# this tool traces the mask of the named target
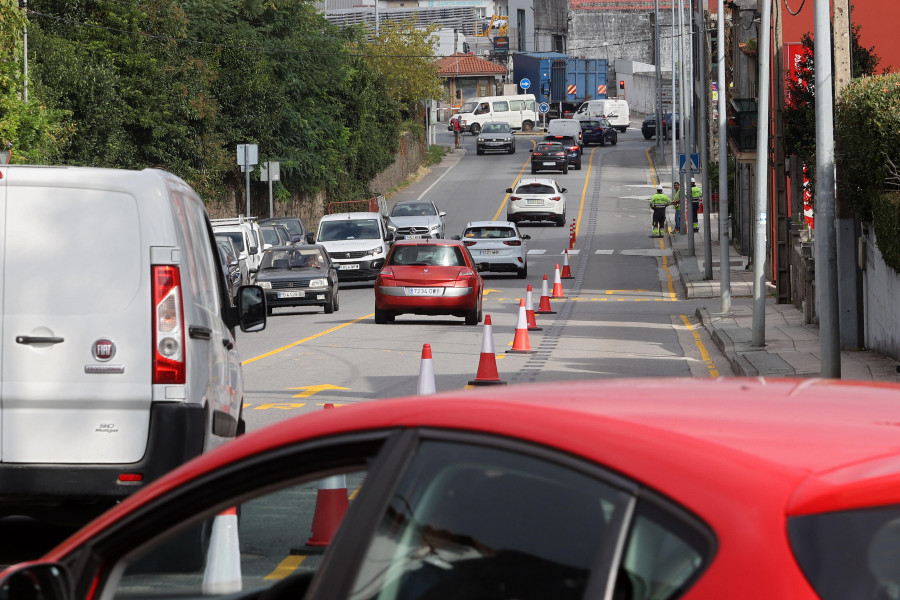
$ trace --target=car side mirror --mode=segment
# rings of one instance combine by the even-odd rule
[[[387,232],[384,238],[384,240],[389,242],[393,241],[395,236],[394,235],[392,232]]]
[[[265,294],[262,288],[257,285],[245,285],[239,287],[237,308],[240,326],[241,330],[245,332],[255,332],[265,330],[267,314]]]
[[[506,188],[506,193],[513,193],[513,189],[510,187],[508,188]]]
[[[306,242],[309,244],[314,244],[316,240],[314,232],[307,232],[306,237]]]
[[[565,193],[567,192],[567,188],[562,188],[560,189],[561,193]]]
[[[259,252],[259,248],[256,246],[250,246],[249,249],[250,254],[256,254]]]
[[[529,149],[528,151],[529,153],[533,153],[534,150],[533,149]]]
[[[527,234],[521,234],[520,237],[524,240],[530,240],[531,238],[531,236]]]
[[[439,216],[442,218],[446,216],[448,214],[444,211],[440,211],[442,212],[439,212]]]
[[[11,569],[0,581],[0,598],[12,600],[71,600],[74,595],[70,576],[67,570],[59,563],[30,563]]]
[[[248,269],[248,272],[251,274],[257,274],[259,270],[258,267],[252,267]]]
[[[451,240],[460,240],[461,238],[461,236],[457,235],[452,235],[451,238]]]

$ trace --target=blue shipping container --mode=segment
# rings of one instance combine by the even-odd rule
[[[524,78],[529,79],[531,86],[527,93],[533,93],[540,102],[547,102],[554,113],[558,113],[559,103],[563,104],[563,114],[573,112],[583,101],[607,98],[608,61],[604,59],[580,59],[565,54],[553,52],[536,53],[517,53],[513,55],[513,77],[517,84]]]

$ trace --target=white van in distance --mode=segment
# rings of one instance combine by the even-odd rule
[[[259,286],[241,286],[232,307],[212,228],[202,200],[185,182],[170,173],[152,169],[137,171],[98,168],[1,165],[0,170],[0,304],[0,468],[0,514],[30,515],[51,520],[93,516],[192,458],[242,433],[243,378],[233,330],[257,331],[266,327],[265,299]]]
[[[492,96],[468,99],[464,102],[457,113],[462,129],[470,132],[474,135],[478,135],[486,122],[493,121],[507,122],[513,130],[531,131],[537,121],[536,102],[535,95],[529,94],[507,96]]]
[[[315,237],[308,235],[308,243],[317,243],[322,245],[335,265],[340,281],[374,280],[384,264],[386,256],[394,237],[388,229],[385,219],[380,212],[349,212],[324,215],[321,219]]]
[[[580,119],[583,117],[606,117],[612,126],[620,132],[625,133],[630,124],[630,111],[627,101],[616,99],[602,99],[600,100],[592,100],[584,102],[577,110],[573,118]]]

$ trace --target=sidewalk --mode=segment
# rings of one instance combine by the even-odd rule
[[[720,351],[726,356],[736,375],[778,377],[818,377],[821,366],[821,346],[818,326],[805,324],[801,311],[790,304],[777,304],[771,295],[772,285],[767,281],[764,347],[751,345],[753,325],[753,267],[747,269],[748,257],[739,255],[732,245],[729,252],[729,268],[732,298],[731,309],[727,314],[719,314],[720,307],[717,303],[712,310],[704,307],[698,309],[696,314]],[[704,215],[699,215],[700,232],[694,234],[694,255],[689,254],[688,235],[669,233],[669,239],[676,264],[681,287],[687,298],[720,299],[721,261],[718,214],[710,214],[712,279],[704,279],[705,263]],[[897,361],[874,352],[862,350],[843,350],[841,354],[841,379],[900,382],[900,373]],[[671,171],[665,157],[651,151],[658,181],[671,181]]]

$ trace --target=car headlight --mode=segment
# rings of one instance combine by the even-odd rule
[[[397,227],[394,225],[390,225],[390,224],[386,226],[388,230],[393,233],[397,231]]]
[[[486,140],[485,139],[481,137],[480,136],[477,140],[477,142],[482,143]]]
[[[321,279],[314,279],[310,280],[309,286],[312,287],[325,287],[329,284],[328,283],[327,279],[323,278],[319,278]]]
[[[439,224],[433,224],[435,225],[430,225],[430,231],[437,231],[441,229],[441,225]]]
[[[257,281],[257,283],[261,288],[266,289],[271,289],[272,287],[271,282],[267,281]]]
[[[382,246],[378,246],[367,251],[364,255],[365,256],[374,256],[383,252],[383,248]]]

